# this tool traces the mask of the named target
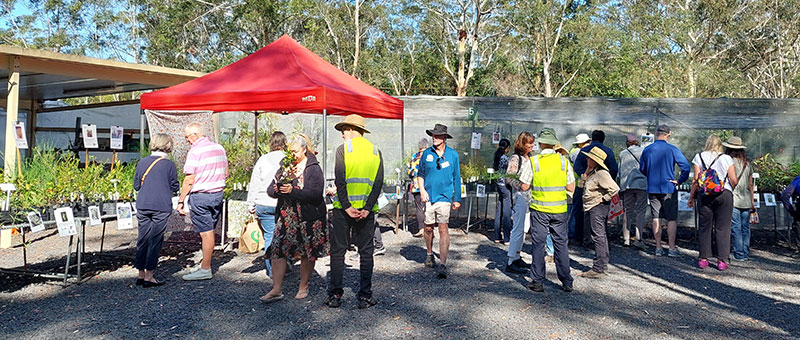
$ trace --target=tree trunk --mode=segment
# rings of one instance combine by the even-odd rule
[[[356,0],[355,3],[354,21],[355,31],[355,49],[353,62],[352,75],[356,77],[359,62],[361,33],[359,20],[360,16],[360,6],[363,1]]]
[[[462,29],[459,32],[459,40],[457,53],[459,58],[459,63],[457,72],[456,89],[456,95],[460,97],[466,96],[466,87],[465,70],[466,66],[465,61],[466,46],[467,34],[466,30]]]

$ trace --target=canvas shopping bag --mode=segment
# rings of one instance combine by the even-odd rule
[[[239,251],[243,253],[254,253],[264,248],[264,240],[262,231],[259,225],[259,221],[255,218],[250,218],[242,229],[239,239]]]

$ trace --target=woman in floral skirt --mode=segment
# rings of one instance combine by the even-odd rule
[[[278,199],[276,209],[276,224],[273,240],[265,254],[271,260],[273,271],[273,288],[260,299],[268,303],[283,299],[282,286],[288,259],[294,260],[299,258],[301,262],[300,283],[295,299],[305,299],[308,295],[308,284],[316,259],[329,255],[329,240],[326,222],[326,207],[323,199],[324,175],[310,144],[310,140],[305,136],[300,136],[293,139],[290,145],[291,154],[284,158],[281,169],[276,173],[276,178],[267,190],[268,195]]]

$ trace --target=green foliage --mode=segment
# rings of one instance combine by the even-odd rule
[[[755,172],[759,173],[759,177],[756,181],[760,192],[765,192],[780,193],[785,187],[791,183],[794,177],[800,174],[800,162],[796,161],[788,166],[785,166],[777,161],[771,154],[768,153],[763,156],[753,161]]]
[[[254,134],[253,129],[246,120],[242,120],[238,122],[238,126],[234,135],[227,138],[223,138],[220,143],[226,151],[229,165],[229,171],[224,194],[226,198],[230,198],[232,194],[233,190],[244,190],[250,179],[255,162],[254,143]],[[275,131],[275,116],[271,115],[261,115],[259,119],[259,127],[258,146],[259,154],[264,154],[269,152],[269,148],[268,141],[273,131]]]

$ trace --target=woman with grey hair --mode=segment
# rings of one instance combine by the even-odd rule
[[[172,212],[172,198],[179,189],[176,166],[172,161],[168,159],[168,154],[172,151],[173,143],[171,138],[165,134],[157,134],[151,137],[149,146],[152,154],[140,160],[137,165],[134,180],[134,189],[139,192],[136,200],[138,224],[138,236],[135,260],[135,266],[139,271],[136,285],[140,285],[146,288],[161,286],[165,282],[156,280],[153,276],[163,243],[163,237],[168,219]]]
[[[409,177],[412,181],[410,190],[414,199],[416,209],[417,225],[417,232],[412,235],[415,237],[423,237],[423,225],[425,213],[425,203],[421,202],[420,190],[417,181],[418,171],[418,167],[420,163],[420,159],[422,154],[430,145],[428,138],[421,138],[418,143],[418,152],[414,153],[409,161],[408,172]]]

